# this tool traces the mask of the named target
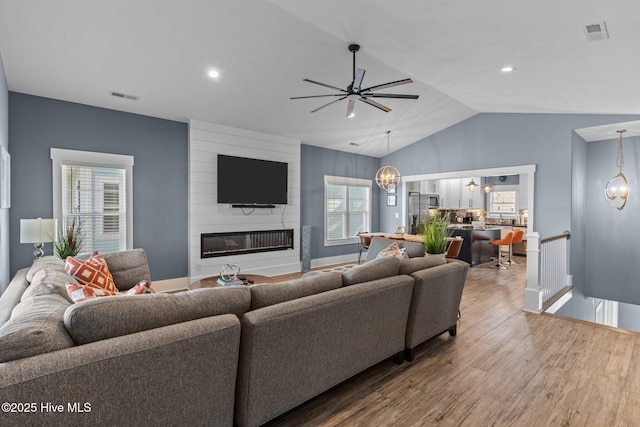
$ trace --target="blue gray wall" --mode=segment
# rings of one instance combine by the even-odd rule
[[[589,296],[640,305],[640,245],[640,229],[638,222],[640,215],[640,181],[638,171],[640,167],[640,137],[624,138],[624,172],[629,184],[629,197],[626,207],[622,210],[618,210],[608,205],[604,196],[604,188],[608,180],[619,172],[616,164],[618,139],[586,143],[586,152],[584,216],[585,237],[584,242],[584,271],[585,281],[584,294]]]
[[[133,245],[147,251],[153,281],[187,276],[188,222],[187,190],[188,186],[188,135],[187,124],[45,98],[9,92],[9,139],[11,143],[12,177],[12,206],[9,217],[10,230],[11,273],[32,263],[33,257],[33,246],[19,243],[19,222],[21,218],[52,217],[52,167],[50,157],[50,147],[130,155],[134,156],[133,181],[134,190],[133,211]],[[52,254],[51,245],[46,245],[46,254]]]
[[[324,176],[328,175],[364,179],[374,179],[379,166],[379,159],[374,157],[359,155],[302,144],[301,153],[301,225],[311,225],[311,258],[315,259],[357,253],[357,246],[352,244],[328,247],[324,247]],[[378,209],[380,198],[380,191],[374,182],[372,193],[372,204],[373,208],[372,219],[372,231],[379,230],[379,218]]]
[[[574,129],[633,120],[638,120],[640,116],[620,115],[525,114],[482,113],[393,153],[381,160],[395,164],[403,176],[410,175],[490,168],[531,164],[536,164],[534,230],[545,236],[558,234],[565,230],[571,230],[571,182],[572,134]],[[384,210],[381,203],[381,213],[380,226],[382,230],[394,230],[397,221],[392,213]]]
[[[10,246],[9,242],[11,237],[9,222],[9,209],[0,209],[0,294],[4,291],[10,280]],[[1,55],[0,57],[0,145],[9,151],[8,127],[9,108],[8,97],[8,90]]]

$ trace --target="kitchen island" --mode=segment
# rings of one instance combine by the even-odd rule
[[[452,237],[461,237],[463,242],[458,259],[466,262],[473,266],[488,262],[490,262],[492,257],[495,259],[498,255],[498,247],[490,244],[489,241],[500,239],[501,233],[501,229],[498,227],[479,228],[475,229],[471,226],[452,226],[447,228],[452,232]]]

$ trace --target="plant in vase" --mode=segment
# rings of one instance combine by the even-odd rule
[[[78,254],[80,250],[82,242],[82,223],[74,218],[71,223],[65,227],[61,225],[58,235],[58,240],[54,244],[54,251],[57,256],[63,260],[70,256],[74,256]]]
[[[441,217],[436,214],[432,216],[430,220],[422,224],[421,233],[423,236],[423,242],[425,246],[425,251],[429,254],[445,254],[446,252],[449,238],[452,234],[452,230],[448,229],[448,222],[445,217]]]

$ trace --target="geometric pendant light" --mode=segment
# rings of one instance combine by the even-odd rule
[[[624,161],[622,139],[622,134],[627,130],[618,130],[619,135],[618,153],[616,165],[619,167],[619,173],[610,179],[605,186],[605,196],[609,205],[618,209],[621,210],[625,207],[628,197],[628,192],[629,192],[627,180],[622,172],[622,168],[624,165]]]
[[[393,189],[399,184],[401,176],[398,170],[392,166],[388,165],[382,167],[377,171],[375,180],[377,185],[382,189],[388,191]],[[391,131],[387,130],[386,132],[387,136],[388,150],[389,155],[389,135]]]

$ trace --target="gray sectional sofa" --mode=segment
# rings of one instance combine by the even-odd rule
[[[191,290],[174,294],[135,295],[99,298],[73,304],[63,291],[65,282],[74,279],[64,273],[63,262],[52,257],[41,258],[30,268],[19,271],[0,299],[0,401],[12,404],[12,410],[0,415],[10,425],[182,425],[259,426],[282,414],[373,365],[390,358],[401,364],[402,356],[413,358],[413,349],[422,342],[445,331],[456,334],[456,315],[469,265],[421,256],[412,259],[380,258],[342,272],[311,272],[298,279],[281,283]],[[144,251],[135,250],[103,255],[119,289],[124,290],[150,276]],[[47,403],[62,411],[51,412]]]

